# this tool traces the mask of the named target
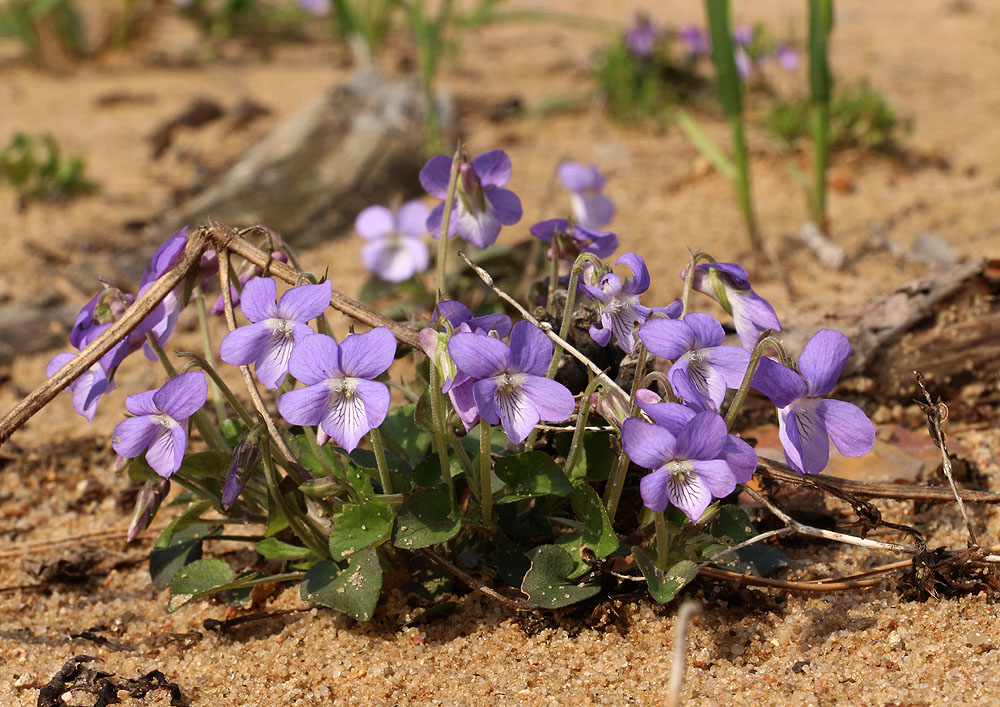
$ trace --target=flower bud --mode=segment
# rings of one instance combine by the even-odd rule
[[[169,492],[170,488],[170,479],[158,479],[146,482],[139,491],[133,516],[127,532],[127,542],[131,542],[144,530],[150,525],[160,505]]]
[[[228,510],[234,505],[249,479],[252,473],[261,460],[261,453],[256,441],[249,436],[236,446],[231,467],[223,489],[221,503],[223,510]]]
[[[631,408],[627,397],[620,392],[612,389],[593,393],[590,398],[591,408],[609,422],[615,425],[620,429],[626,419],[630,416]],[[660,398],[654,391],[641,387],[636,393],[636,403],[660,403]]]

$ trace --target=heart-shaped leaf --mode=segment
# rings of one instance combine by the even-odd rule
[[[546,495],[568,496],[573,490],[573,486],[550,456],[543,452],[534,450],[510,456],[502,457],[495,462],[494,472],[506,484],[505,495],[497,500],[497,504],[504,504],[528,498]]]
[[[661,570],[656,567],[651,557],[642,548],[634,547],[632,552],[637,564],[648,583],[648,588],[651,595],[657,602],[665,604],[673,600],[679,591],[691,581],[697,574],[697,564],[689,560],[680,561],[666,571]]]
[[[544,608],[555,609],[567,606],[595,595],[601,588],[597,585],[579,585],[568,581],[567,576],[576,568],[576,562],[565,550],[553,545],[543,545],[533,549],[529,555],[531,565],[522,582],[521,589],[528,597],[528,603]]]
[[[395,546],[406,549],[418,549],[447,541],[458,533],[461,527],[460,519],[453,517],[450,500],[447,494],[437,489],[421,489],[410,495],[398,510],[394,540]]]
[[[381,592],[383,575],[376,548],[368,548],[353,555],[348,559],[347,566],[342,570],[335,562],[325,561],[316,564],[308,571],[301,585],[301,596],[304,600],[316,602],[340,611],[360,621],[369,621],[372,617]]]
[[[393,524],[394,516],[393,508],[388,504],[372,500],[368,500],[358,504],[350,504],[345,506],[340,514],[335,518],[329,539],[331,557],[335,560],[340,560],[362,549],[381,542],[388,538]]]

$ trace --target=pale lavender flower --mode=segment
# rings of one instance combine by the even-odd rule
[[[798,373],[768,358],[762,358],[752,380],[752,386],[770,398],[779,411],[779,436],[787,463],[799,473],[820,473],[828,464],[830,439],[843,456],[861,456],[871,451],[875,438],[874,426],[861,409],[851,403],[823,398],[831,392],[850,356],[850,342],[844,334],[836,330],[822,329],[812,336],[805,346],[797,362]]]
[[[159,388],[126,397],[126,408],[133,416],[115,426],[112,442],[113,449],[124,458],[135,458],[145,453],[146,460],[155,472],[166,479],[177,471],[182,464],[187,441],[187,420],[206,403],[208,389],[204,374],[200,371],[192,371],[173,377]]]
[[[364,435],[382,424],[389,410],[390,394],[386,384],[373,380],[389,368],[395,356],[396,343],[390,329],[378,327],[364,334],[350,334],[338,345],[336,340],[323,334],[306,336],[293,350],[288,369],[296,379],[308,387],[289,391],[278,399],[278,410],[284,419],[294,425],[319,425],[318,438],[324,441],[326,435],[349,453],[355,449]]]
[[[187,243],[187,226],[162,243],[155,252],[150,265],[140,278],[138,295],[141,296],[158,279],[176,266],[183,256]],[[151,333],[161,347],[165,345],[174,331],[180,312],[183,308],[183,285],[181,284],[168,293],[154,312],[147,316],[147,321],[150,325],[147,331]],[[148,360],[157,361],[157,355],[148,342],[143,345]]]
[[[609,273],[603,276],[596,286],[584,283],[580,283],[580,289],[601,304],[600,328],[595,324],[591,325],[589,332],[594,341],[603,347],[609,343],[613,334],[617,345],[628,354],[634,349],[636,327],[646,321],[653,310],[669,316],[677,316],[680,310],[676,304],[664,309],[652,309],[639,304],[639,295],[649,289],[650,279],[644,260],[637,253],[626,253],[617,258],[616,265],[625,265],[632,270],[633,276],[624,280],[614,273]]]
[[[783,44],[778,46],[774,52],[774,57],[781,69],[789,73],[797,71],[800,65],[800,56],[798,51],[792,46]]]
[[[248,261],[243,263],[237,271],[237,277],[240,287],[245,286],[248,281],[263,274],[263,270],[255,264]],[[219,316],[225,313],[225,302],[221,293],[217,298],[210,312],[213,316]],[[231,285],[230,290],[231,302],[235,308],[240,304],[241,300],[240,292],[235,285]],[[288,263],[288,258],[285,253],[278,251],[270,252],[271,259],[284,263]],[[216,273],[218,265],[216,261]]]
[[[231,466],[224,485],[221,498],[221,505],[224,510],[229,510],[236,502],[248,482],[251,475],[261,459],[262,454],[260,448],[254,439],[244,439],[234,449]]]
[[[660,357],[674,362],[667,374],[671,386],[686,404],[698,410],[717,411],[723,402],[727,388],[738,389],[745,374],[750,358],[749,352],[738,346],[722,345],[725,335],[722,325],[707,313],[690,313],[681,320],[654,318],[648,319],[638,331],[639,338],[650,352]]]
[[[459,167],[458,184],[447,236],[458,235],[478,248],[486,248],[496,241],[502,226],[513,225],[521,219],[522,207],[519,198],[511,191],[503,188],[510,179],[512,168],[509,157],[502,150],[494,150],[476,157],[471,163],[463,162]],[[438,155],[430,159],[419,174],[421,184],[428,193],[440,199],[446,199],[452,160],[448,156]],[[442,202],[430,213],[425,226],[435,238],[440,238],[444,207]]]
[[[734,59],[737,70],[741,80],[745,82],[749,81],[752,77],[755,70],[755,64],[746,50],[743,46],[737,46],[734,51]]]
[[[721,498],[730,494],[739,482],[748,480],[756,465],[756,457],[747,444],[728,434],[724,420],[717,413],[705,411],[696,413],[676,404],[663,403],[642,407],[654,409],[654,424],[635,418],[624,421],[622,437],[624,448],[630,459],[640,466],[654,470],[640,480],[640,493],[646,507],[658,512],[664,511],[669,503],[683,511],[693,522],[697,522],[714,498]]]
[[[618,239],[615,233],[594,230],[575,223],[571,227],[567,219],[551,219],[534,224],[529,230],[532,235],[549,244],[557,243],[549,251],[549,257],[570,262],[574,262],[581,252],[589,252],[601,258],[610,256],[618,248]]]
[[[615,212],[613,202],[602,194],[605,181],[595,165],[572,162],[561,163],[558,172],[558,177],[563,186],[571,192],[570,201],[572,218],[575,224],[591,230],[599,230],[611,221]]]
[[[72,404],[77,413],[84,417],[89,421],[93,420],[101,396],[114,389],[114,384],[111,378],[111,374],[105,369],[107,354],[83,373],[66,388],[72,392]],[[50,377],[77,356],[72,353],[61,353],[55,355],[48,363],[46,367],[46,375]]]
[[[685,51],[691,59],[707,56],[710,49],[710,41],[708,33],[704,30],[696,25],[690,24],[678,31],[677,38],[683,43]]]
[[[329,14],[331,7],[331,0],[298,0],[298,6],[314,17],[325,17]]]
[[[362,250],[362,260],[368,270],[381,279],[392,282],[404,281],[427,269],[429,261],[429,251],[421,236],[427,233],[426,223],[430,211],[421,201],[414,200],[403,204],[396,213],[383,206],[369,206],[360,212],[355,222],[355,229],[361,237],[369,241]]]
[[[258,379],[268,388],[275,389],[279,387],[289,369],[289,360],[293,348],[305,337],[313,333],[307,322],[320,316],[329,304],[332,292],[332,282],[302,285],[288,290],[281,296],[280,304],[276,302],[277,287],[273,279],[257,277],[249,281],[244,289],[241,308],[243,313],[252,323],[230,332],[221,342],[220,353],[222,360],[233,365],[248,365],[253,362]]]
[[[717,301],[733,318],[735,327],[743,347],[751,350],[762,332],[768,330],[781,331],[781,326],[773,307],[751,288],[747,272],[743,267],[733,263],[703,263],[696,266],[693,281],[693,288]]]
[[[732,40],[737,46],[746,47],[750,45],[753,41],[755,32],[753,27],[749,25],[741,25],[732,30]]]
[[[522,320],[512,327],[509,346],[494,338],[470,333],[456,333],[448,343],[449,353],[461,371],[475,380],[473,391],[479,415],[490,424],[501,424],[511,443],[516,445],[524,441],[540,421],[562,422],[569,419],[575,408],[575,401],[568,388],[544,376],[553,356],[552,343],[538,327]]]
[[[646,15],[637,14],[632,25],[625,31],[625,44],[631,54],[639,58],[645,58],[652,55],[660,32]]]

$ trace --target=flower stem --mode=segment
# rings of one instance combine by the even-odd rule
[[[623,448],[613,467],[609,481],[605,489],[603,501],[609,518],[613,523],[617,509],[623,489],[626,474],[629,464],[629,458]]]
[[[204,293],[200,286],[196,286],[193,293],[196,304],[196,309],[205,360],[213,371],[217,365],[215,358],[212,339],[208,321],[208,315]],[[225,405],[221,391],[216,380],[217,376],[210,374],[210,389],[217,417],[220,422],[227,417]]]
[[[576,260],[571,270],[563,318],[559,332],[559,337],[564,340],[567,338],[575,307],[578,283],[583,264],[589,262],[600,264],[591,253],[582,253]],[[563,353],[562,347],[556,346],[553,357],[546,374],[547,378],[554,379],[559,367]]]
[[[446,487],[453,510],[456,502],[453,480],[451,476],[445,434],[446,418],[444,399],[441,391],[440,372],[432,359],[429,366],[429,391],[433,432],[432,440],[433,448],[439,459],[442,482]]]
[[[449,180],[442,217],[441,230],[438,246],[436,269],[437,281],[436,301],[439,302],[446,297],[446,287],[445,282],[447,255],[448,235],[450,228],[451,218],[458,181],[458,173],[462,158],[462,147],[460,142],[453,157],[449,176]]]
[[[312,530],[297,511],[288,504],[279,487],[280,481],[277,470],[271,457],[270,438],[266,436],[262,438],[262,460],[269,493],[275,501],[287,520],[291,529],[300,540],[321,559],[329,558],[329,551],[327,542]]]
[[[388,468],[382,439],[378,428],[373,428],[369,434],[372,450],[375,456],[381,485],[383,494],[393,494],[393,486],[389,468]]]
[[[669,535],[666,523],[664,512],[655,512],[654,517],[656,536],[656,566],[660,569],[666,571],[669,553]]]
[[[551,248],[549,254],[550,264],[548,290],[546,304],[549,312],[554,314],[554,299],[557,288],[559,276],[559,260],[557,256],[560,244],[559,245],[560,234],[557,228],[553,233]]]
[[[231,453],[231,449],[216,427],[209,422],[201,408],[191,416],[205,442],[216,451]],[[152,333],[147,333],[146,338],[149,345],[153,350],[170,377],[174,377],[179,374],[169,358]]]
[[[684,277],[684,282],[681,299],[682,305],[681,320],[690,310],[690,300],[693,289],[693,284],[695,269],[699,261],[704,260],[710,262],[716,262],[714,258],[708,254],[703,252],[692,253]]]
[[[782,361],[787,366],[790,362],[780,343],[773,335],[773,330],[767,330],[761,334],[754,347],[744,376],[727,411],[725,418],[727,429],[731,430],[736,417],[745,400],[750,388],[751,381],[766,348],[771,347],[777,352]]]
[[[569,478],[575,466],[581,450],[583,435],[589,416],[591,395],[601,383],[600,379],[594,377],[584,392],[580,405],[577,422],[564,467],[564,473]]]
[[[483,525],[492,531],[495,527],[492,515],[492,491],[491,468],[492,464],[491,451],[491,425],[481,418],[480,423],[480,495]]]
[[[226,399],[246,425],[252,428],[256,422],[221,377],[215,367],[214,363],[199,354],[192,352],[175,352],[178,356],[192,359],[193,363],[188,363],[184,368],[196,366],[208,374],[215,387]],[[219,420],[225,419],[226,415],[224,409]]]

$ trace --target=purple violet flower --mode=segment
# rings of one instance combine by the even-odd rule
[[[693,522],[697,522],[714,498],[722,498],[732,493],[738,483],[749,480],[756,466],[756,457],[749,445],[728,433],[724,420],[714,411],[695,412],[677,404],[661,403],[642,406],[656,423],[648,423],[637,418],[630,418],[624,421],[622,437],[624,448],[630,459],[639,466],[654,470],[640,480],[640,493],[645,505],[652,510],[662,512],[669,503],[683,511]]]
[[[693,282],[693,288],[717,301],[733,318],[735,327],[742,346],[751,351],[761,333],[767,330],[781,331],[781,326],[773,306],[751,289],[747,272],[742,266],[732,263],[703,263],[696,266]]]
[[[421,201],[413,200],[402,205],[396,213],[383,206],[369,206],[360,212],[355,222],[355,229],[361,237],[371,241],[362,248],[362,260],[369,271],[381,279],[392,282],[402,282],[427,269],[429,261],[428,248],[421,238],[427,231],[428,208]]]
[[[551,219],[534,224],[529,230],[532,235],[551,245],[556,240],[556,245],[548,251],[549,258],[553,257],[553,250],[559,260],[574,262],[581,252],[589,252],[601,258],[609,257],[618,248],[618,238],[614,233],[595,230],[576,224],[571,227],[567,219]]]
[[[331,0],[298,0],[298,6],[314,17],[325,17],[329,14],[331,7]]]
[[[789,73],[793,73],[798,70],[800,63],[800,56],[798,51],[793,47],[786,44],[782,44],[777,47],[774,52],[774,57],[781,69]]]
[[[384,327],[378,327],[364,334],[350,334],[338,345],[337,340],[323,334],[308,335],[293,349],[289,363],[289,370],[296,379],[308,387],[289,391],[278,399],[278,410],[284,419],[294,425],[319,425],[318,438],[325,441],[324,434],[350,453],[357,447],[362,437],[385,420],[390,404],[390,395],[387,385],[373,380],[391,366],[396,352],[396,341],[390,330]]]
[[[320,316],[329,304],[332,293],[332,283],[308,284],[289,289],[282,295],[280,303],[276,303],[277,284],[270,278],[256,277],[248,282],[243,291],[241,310],[252,323],[232,331],[221,341],[220,358],[231,365],[248,365],[253,362],[258,379],[268,388],[278,389],[288,371],[293,347],[313,332],[306,322]]]
[[[599,230],[611,221],[615,212],[614,206],[610,199],[602,195],[605,180],[595,165],[572,162],[561,163],[558,169],[558,177],[563,186],[571,192],[571,213],[575,224],[591,230]]]
[[[646,321],[652,311],[656,311],[672,317],[680,313],[678,302],[665,309],[652,309],[639,304],[639,295],[649,289],[650,279],[644,260],[637,253],[626,253],[617,258],[616,265],[627,265],[632,271],[634,275],[623,282],[619,276],[613,273],[609,273],[603,276],[596,286],[581,282],[580,289],[601,304],[600,322],[603,328],[598,328],[597,324],[592,324],[589,332],[594,341],[603,347],[608,344],[613,334],[617,345],[628,354],[634,349],[636,326]]]
[[[674,362],[667,374],[671,386],[686,404],[698,410],[717,411],[723,402],[727,388],[738,389],[745,374],[750,358],[749,352],[738,346],[722,345],[725,335],[722,325],[707,313],[690,313],[681,320],[656,318],[648,319],[639,330],[639,337],[648,350],[657,356]]]
[[[690,23],[677,32],[677,37],[684,45],[685,51],[690,58],[695,59],[708,55],[710,48],[710,42],[708,32],[696,25]]]
[[[495,243],[502,226],[516,224],[522,217],[522,207],[519,198],[511,191],[503,188],[510,179],[512,168],[510,158],[501,150],[494,150],[478,156],[470,163],[464,162],[460,165],[457,190],[447,236],[451,237],[457,234],[476,247],[485,248]],[[446,156],[438,155],[430,159],[420,172],[420,183],[429,194],[440,199],[446,199],[452,159]],[[436,238],[440,237],[444,207],[443,203],[435,207],[426,221],[427,230]]]
[[[755,69],[755,65],[751,57],[743,46],[739,45],[734,49],[734,59],[738,74],[743,82],[748,82],[752,77]]]
[[[106,353],[104,357],[83,373],[66,388],[72,392],[72,404],[77,413],[84,417],[89,421],[93,421],[99,401],[102,395],[114,389],[114,384],[109,373],[105,368],[105,361],[108,357]],[[46,375],[51,377],[77,355],[72,353],[61,353],[55,355],[48,363],[46,367]]]
[[[626,46],[631,54],[638,58],[645,58],[652,55],[660,32],[646,15],[640,13],[636,15],[632,25],[626,30],[624,39]]]
[[[237,278],[242,289],[250,279],[263,275],[263,270],[258,266],[249,262],[244,262],[237,271]],[[220,294],[217,298],[210,312],[214,316],[219,316],[224,314],[225,310],[225,304],[223,296]],[[233,306],[236,307],[241,303],[241,296],[235,285],[230,285],[230,293]],[[273,260],[285,263],[289,262],[286,254],[280,251],[275,251],[269,254]],[[218,262],[216,258],[215,268],[217,273]]]
[[[138,295],[140,296],[158,279],[176,266],[183,256],[187,243],[187,226],[162,243],[155,252],[150,265],[140,278]],[[150,325],[146,331],[152,334],[161,347],[166,344],[173,332],[183,306],[183,283],[169,293],[160,304],[147,318]],[[147,342],[144,347],[147,358],[153,361],[157,360],[156,354]],[[133,341],[139,338],[133,336]]]
[[[125,419],[115,427],[112,442],[113,449],[124,458],[135,458],[146,452],[145,457],[151,468],[161,477],[168,478],[178,470],[182,464],[187,441],[187,419],[200,409],[206,402],[208,389],[204,374],[200,371],[192,371],[173,377],[159,388],[126,397],[126,410],[136,416]]]
[[[753,42],[755,31],[753,27],[749,25],[741,25],[732,30],[732,40],[737,46],[744,47],[748,46]]]
[[[762,358],[751,382],[753,387],[768,397],[778,409],[779,435],[787,463],[799,473],[812,474],[821,472],[828,463],[830,438],[842,455],[855,457],[870,453],[875,439],[875,427],[861,409],[848,402],[823,398],[830,393],[848,361],[851,349],[848,338],[840,331],[823,329],[815,333],[806,344],[797,362],[798,373],[768,358]]]
[[[477,380],[472,388],[480,417],[492,424],[500,423],[512,444],[521,444],[540,421],[562,422],[569,419],[575,408],[575,398],[566,387],[544,376],[553,356],[552,343],[539,328],[529,322],[521,321],[512,327],[509,346],[491,337],[461,332],[453,335],[448,344],[448,350],[460,371]]]

